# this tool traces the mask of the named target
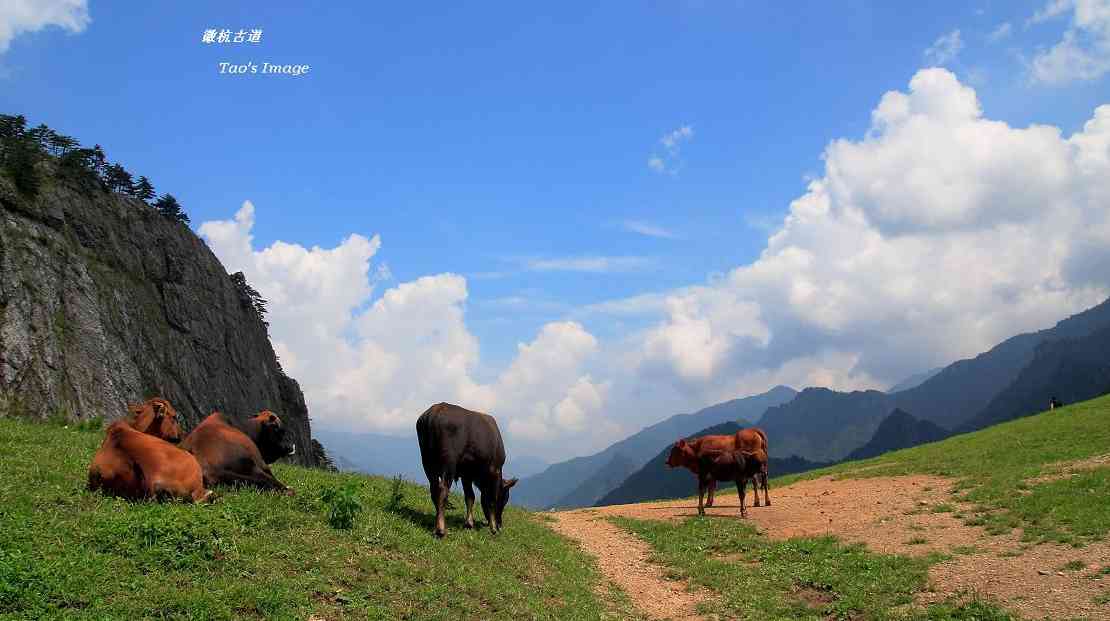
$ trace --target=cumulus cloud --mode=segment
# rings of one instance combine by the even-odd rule
[[[838,388],[878,387],[909,373],[979,352],[1016,332],[1042,327],[1104,299],[1110,286],[1110,234],[1110,106],[1101,106],[1082,130],[1067,138],[1053,126],[1014,127],[984,117],[975,92],[945,69],[925,69],[913,76],[908,91],[887,92],[873,111],[871,128],[863,138],[834,140],[825,151],[825,173],[791,204],[789,214],[755,263],[740,266],[710,284],[671,292],[662,304],[652,300],[662,319],[629,342],[626,360],[642,376],[650,376],[696,395],[726,395],[745,386],[755,391],[780,381],[802,385],[817,380]]]
[[[332,248],[307,247],[282,241],[257,249],[251,233],[256,209],[248,200],[231,220],[205,222],[198,230],[230,272],[240,270],[268,301],[271,338],[287,373],[301,381],[313,418],[324,426],[411,434],[416,417],[432,403],[447,401],[496,414],[517,446],[538,445],[534,452],[552,451],[551,440],[581,432],[587,425],[616,434],[617,426],[600,416],[609,384],[595,381],[584,369],[598,349],[597,340],[576,322],[560,322],[543,325],[534,341],[519,345],[517,358],[493,381],[485,384],[474,378],[480,362],[478,341],[465,324],[468,284],[463,276],[447,273],[426,276],[388,288],[375,298],[375,289],[390,276],[380,263],[373,269],[372,261],[382,245],[378,236],[351,235]],[[590,442],[613,438],[603,433]]]
[[[56,26],[72,33],[82,32],[90,22],[87,0],[6,0],[0,4],[0,53],[7,51],[12,40],[20,34],[35,32],[50,26]]]
[[[927,62],[936,66],[941,66],[947,64],[956,58],[963,47],[960,30],[956,29],[951,32],[941,36],[929,47],[924,51],[924,55]]]
[[[1052,0],[1029,19],[1028,25],[1038,24],[1071,13],[1071,21],[1061,40],[1050,48],[1036,53],[1030,64],[1030,77],[1035,82],[1050,84],[1061,84],[1074,81],[1097,79],[1110,71],[1110,0]]]
[[[681,166],[680,152],[682,144],[691,141],[695,132],[690,125],[683,125],[665,134],[659,139],[659,143],[662,147],[662,151],[654,153],[648,160],[648,167],[655,172],[659,173],[676,175]]]

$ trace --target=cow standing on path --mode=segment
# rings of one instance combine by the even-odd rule
[[[473,509],[475,497],[472,485],[477,484],[480,492],[483,513],[492,533],[497,534],[502,526],[502,515],[509,498],[510,489],[518,482],[516,478],[505,480],[502,475],[506,455],[502,438],[495,419],[489,415],[468,410],[453,404],[441,403],[432,406],[419,417],[416,426],[423,467],[429,482],[429,489],[432,501],[436,508],[435,535],[442,538],[446,533],[445,506],[450,488],[456,479],[461,479],[466,503],[466,529],[474,528]]]

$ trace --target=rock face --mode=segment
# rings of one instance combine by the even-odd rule
[[[184,224],[161,215],[141,201],[67,181],[53,174],[52,166],[44,164],[43,185],[33,199],[18,193],[10,180],[0,173],[0,415],[112,419],[124,415],[126,404],[157,395],[169,399],[190,428],[215,409],[240,417],[268,408],[283,417],[295,441],[299,463],[311,462],[309,416],[298,382],[283,374],[264,325],[207,245]]]

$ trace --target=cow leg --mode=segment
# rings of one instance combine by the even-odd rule
[[[754,473],[751,478],[751,483],[753,491],[754,500],[753,507],[760,507],[761,505],[759,494],[759,479],[760,481],[759,473]],[[746,477],[744,480],[746,484],[748,479]]]
[[[466,513],[465,523],[464,526],[468,529],[474,529],[473,510],[475,500],[475,496],[471,481],[468,479],[462,479],[462,485],[465,497]]]
[[[257,487],[264,490],[279,491],[286,493],[288,495],[294,495],[293,490],[287,487],[275,478],[268,469],[254,468],[250,475],[245,475],[234,472],[230,470],[225,470],[213,478],[218,481],[223,482],[229,482],[235,484]],[[207,478],[204,485],[208,485]]]
[[[763,464],[760,475],[762,482],[763,491],[764,491],[765,506],[771,506],[771,502],[769,498],[768,485],[768,471],[767,464]]]
[[[700,516],[705,514],[704,505],[704,499],[707,483],[704,477],[699,476],[698,481],[698,493],[699,497],[698,504],[698,515]]]
[[[747,479],[741,476],[736,482],[738,488],[740,501],[740,514],[742,518],[746,517],[745,494],[745,490]]]
[[[712,507],[714,504],[715,494],[715,490],[717,485],[717,481],[712,478],[708,480],[708,496],[706,504],[707,507]]]
[[[492,485],[488,483],[480,485],[481,501],[481,506],[486,520],[492,534],[497,534],[499,525],[495,523],[493,508],[493,500],[495,492],[493,485],[499,484],[499,481]]]
[[[445,508],[450,486],[445,483],[440,476],[430,482],[433,503],[436,507],[435,536],[440,538],[444,537],[446,532],[445,513]]]

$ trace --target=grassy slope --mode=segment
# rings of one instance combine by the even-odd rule
[[[615,522],[651,543],[659,560],[701,585],[722,595],[708,606],[711,611],[740,618],[763,619],[885,618],[1003,620],[1011,617],[984,601],[936,605],[920,611],[905,606],[925,585],[926,568],[938,558],[912,558],[871,553],[859,545],[847,545],[830,538],[800,538],[770,542],[745,523],[735,520],[690,519],[680,523],[619,519]],[[1061,471],[1058,464],[1110,453],[1110,400],[1108,396],[939,442],[776,480],[779,487],[795,480],[824,476],[859,477],[922,473],[954,478],[954,496],[975,505],[975,511],[964,518],[970,523],[983,525],[993,532],[1006,532],[1019,527],[1028,541],[1054,541],[1079,545],[1104,537],[1110,529],[1110,468],[1080,471],[1078,475],[1034,484],[1028,480]]]
[[[276,475],[299,492],[292,498],[248,491],[226,490],[215,505],[129,503],[84,491],[86,468],[102,434],[0,418],[0,618],[78,617],[83,618],[289,618],[454,619],[580,618],[627,617],[627,603],[614,593],[600,599],[593,592],[598,579],[595,568],[581,553],[542,525],[534,515],[513,508],[507,512],[505,531],[495,539],[485,530],[470,532],[461,529],[461,498],[456,498],[447,540],[435,541],[431,536],[431,505],[424,487],[406,486],[399,510],[386,510],[392,482],[358,475],[336,474],[278,465]],[[320,490],[352,480],[360,482],[365,510],[351,531],[334,530],[327,525]]]
[[[957,499],[975,504],[976,512],[967,518],[969,522],[986,526],[992,533],[1007,532],[1021,527],[1026,541],[1054,541],[1076,545],[1103,538],[1110,532],[1110,468],[1105,467],[1081,471],[1075,476],[1031,484],[1030,479],[1059,472],[1058,463],[1110,454],[1110,395],[1099,398],[930,444],[891,453],[869,460],[848,463],[778,480],[780,486],[799,479],[831,475],[853,477],[886,476],[915,473],[939,475],[956,479],[954,489]]]

